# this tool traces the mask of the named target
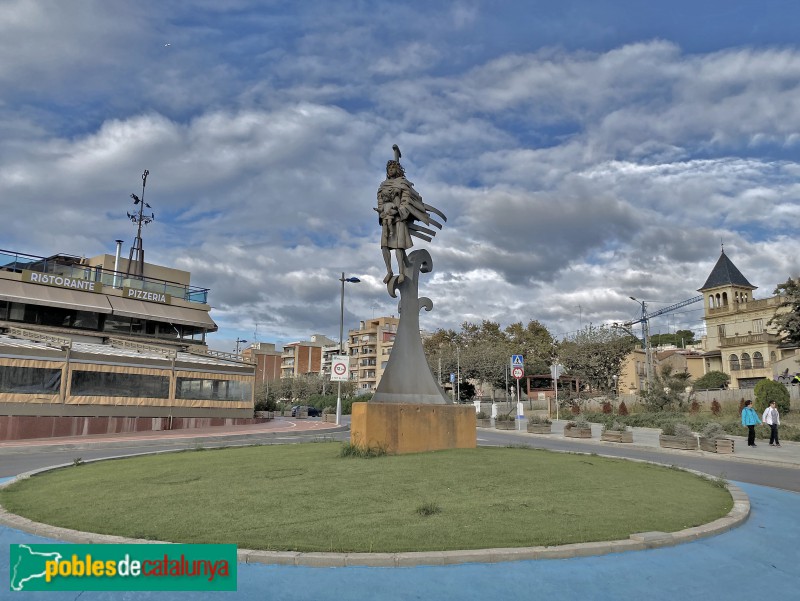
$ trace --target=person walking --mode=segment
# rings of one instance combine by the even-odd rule
[[[770,425],[770,446],[781,446],[778,437],[778,427],[780,424],[780,416],[776,405],[776,401],[771,401],[769,405],[765,410],[762,417],[763,423]]]
[[[752,405],[752,401],[747,400],[741,414],[742,425],[747,426],[748,430],[748,446],[752,447],[756,447],[755,440],[755,426],[762,423]]]

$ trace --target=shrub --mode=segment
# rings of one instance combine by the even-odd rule
[[[573,402],[570,407],[571,412],[573,415],[577,415],[581,414],[580,407],[577,403]]]
[[[488,419],[489,417],[489,415],[483,411],[478,411],[476,414],[476,419]]]
[[[539,424],[548,425],[552,423],[548,417],[544,416],[535,416],[535,415],[528,418],[528,423]]]
[[[700,408],[698,401],[694,400],[693,400],[690,406],[690,413],[692,414],[696,414],[699,412]]]
[[[714,422],[710,422],[701,430],[701,436],[705,438],[714,440],[718,439],[722,439],[726,438],[726,432],[722,425],[718,423]]]
[[[619,406],[618,409],[618,414],[621,416],[625,416],[629,415],[629,412],[627,407],[624,401],[622,401]]]
[[[693,436],[692,429],[688,425],[681,423],[667,422],[662,425],[662,435],[674,436],[684,438],[689,438]]]
[[[756,383],[755,390],[755,400],[754,405],[756,410],[759,414],[763,413],[770,402],[775,401],[778,409],[782,415],[790,411],[790,397],[787,387],[781,383],[766,379]]]
[[[739,415],[741,416],[741,414],[745,405],[746,400],[743,398],[742,398],[739,403],[738,410]]]
[[[627,431],[627,426],[624,424],[617,421],[614,421],[611,425],[607,425],[604,427],[604,431],[617,432],[623,432]]]
[[[512,421],[516,418],[513,416],[514,415],[499,413],[495,419],[495,421]]]
[[[710,408],[713,415],[718,416],[720,415],[721,411],[721,406],[719,402],[715,399],[713,399]]]
[[[695,390],[707,390],[722,389],[726,388],[730,380],[730,376],[720,371],[710,371],[693,383],[693,385]]]
[[[612,412],[612,406],[610,402],[607,401],[602,403],[602,412],[605,414],[611,414]]]
[[[581,416],[577,416],[576,418],[568,422],[565,426],[566,429],[570,429],[574,428],[579,429],[590,428],[591,426],[589,422],[587,421],[585,417]]]
[[[324,414],[328,414],[328,415],[337,413],[336,412],[336,407],[334,406],[325,406],[322,410],[323,415]]]

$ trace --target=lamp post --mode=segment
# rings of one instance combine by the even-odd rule
[[[239,339],[238,336],[235,342],[236,342],[235,352],[238,357],[239,355],[240,344],[243,344],[248,342],[248,341],[244,339]]]
[[[457,403],[460,403],[460,347],[456,345],[457,357],[457,383],[456,381],[457,389]]]
[[[343,355],[343,330],[344,308],[344,298],[345,282],[352,283],[359,283],[360,279],[356,277],[345,278],[345,274],[343,271],[340,278],[341,286],[340,321],[339,354]],[[337,381],[337,386],[336,424],[339,425],[341,420],[341,381]]]
[[[642,327],[642,338],[645,355],[646,378],[647,378],[648,389],[652,388],[653,378],[652,355],[649,332],[649,322],[647,318],[646,301],[641,301],[630,295],[629,298],[641,306],[642,315],[641,319]]]

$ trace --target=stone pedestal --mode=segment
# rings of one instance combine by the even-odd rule
[[[459,448],[475,448],[477,441],[475,408],[470,405],[440,405],[422,404],[378,403],[353,403],[351,421],[351,444],[360,446],[385,448],[389,454],[400,454]]]

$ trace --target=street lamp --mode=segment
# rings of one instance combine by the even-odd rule
[[[340,278],[341,286],[340,321],[339,354],[343,355],[343,331],[344,309],[344,297],[345,283],[359,283],[360,279],[356,277],[345,278],[345,274],[343,271]],[[339,425],[341,420],[341,381],[337,381],[337,386],[336,424]]]
[[[248,342],[248,341],[244,339],[239,339],[237,336],[236,342],[235,340],[236,344],[235,352],[238,357],[239,353],[240,344],[244,344]]]

